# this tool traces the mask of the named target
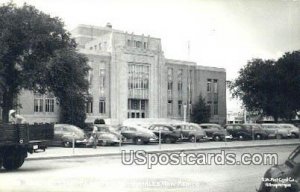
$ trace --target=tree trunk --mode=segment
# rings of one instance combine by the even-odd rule
[[[12,108],[13,109],[14,94],[12,92],[6,91],[3,93],[3,97],[2,112],[2,122],[4,123],[8,123],[9,121],[9,112]]]

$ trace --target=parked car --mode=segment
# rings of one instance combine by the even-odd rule
[[[181,140],[187,140],[191,142],[199,141],[208,139],[207,138],[207,136],[205,132],[198,124],[192,123],[184,123],[180,124],[174,125],[175,128],[181,132]]]
[[[87,137],[84,132],[83,130],[76,126],[67,124],[55,124],[54,127],[54,137],[52,141],[51,140],[51,145],[59,146],[70,147],[72,146],[73,139],[74,137],[75,146],[85,146],[87,143]]]
[[[150,129],[158,138],[160,134],[163,142],[168,143],[176,143],[178,139],[179,140],[181,135],[181,131],[180,130],[176,130],[176,128],[168,125],[158,124],[153,124],[148,127],[149,131]]]
[[[261,124],[261,125],[263,128],[267,133],[269,138],[275,138],[279,139],[291,137],[291,133],[289,129],[284,128],[281,126],[277,124]]]
[[[121,126],[116,129],[116,131],[119,133],[124,137],[125,141],[130,140],[134,141],[132,142],[138,145],[144,144],[148,144],[150,142],[157,142],[158,138],[157,137],[153,132],[147,129],[141,127],[135,126]]]
[[[96,133],[98,141],[98,144],[102,146],[111,145],[119,144],[121,142],[122,136],[122,135],[116,132],[113,132],[109,126],[104,124],[96,124],[93,126],[96,126]]]
[[[233,137],[233,138],[241,140],[258,139],[256,140],[265,139],[269,138],[267,133],[262,127],[257,124],[229,124],[224,126],[224,127]]]
[[[264,175],[263,180],[260,185],[258,192],[296,192],[300,191],[300,146],[298,146],[290,155],[284,164],[276,165],[267,170]],[[283,184],[287,184],[285,188]],[[268,186],[268,185],[272,185],[273,186]],[[278,184],[277,186],[275,185]]]
[[[199,126],[205,131],[208,138],[208,139],[216,141],[219,141],[232,140],[233,137],[227,132],[224,128],[217,124],[204,123]]]
[[[296,138],[300,138],[299,137],[300,128],[297,127],[292,124],[278,124],[279,126],[285,129],[288,129],[290,131],[291,135],[292,136]]]

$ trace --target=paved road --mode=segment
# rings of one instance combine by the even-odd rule
[[[49,191],[54,192],[101,191],[101,192],[110,191],[114,192],[119,191],[123,192],[130,191],[138,192],[141,191],[149,191],[196,192],[214,191],[221,192],[226,191],[235,192],[240,192],[255,191],[255,187],[259,185],[261,178],[269,165],[170,165],[158,165],[150,169],[143,165],[122,165],[120,157],[85,157],[87,158],[65,159],[45,160],[27,161],[19,170],[12,172],[8,172],[2,169],[0,172],[0,191],[10,192],[11,191],[45,192]],[[238,157],[243,153],[256,153],[277,152],[279,163],[283,163],[295,146],[284,146],[280,147],[268,147],[256,148],[234,149],[226,150],[226,153],[235,153]],[[198,151],[202,153],[219,153],[218,149],[211,151]]]

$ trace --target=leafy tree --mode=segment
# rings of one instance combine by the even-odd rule
[[[14,107],[14,100],[18,95],[22,89],[25,89],[41,93],[52,92],[58,99],[62,108],[62,112],[63,116],[73,116],[66,104],[73,101],[72,107],[81,108],[85,98],[84,95],[88,86],[87,80],[84,78],[87,74],[89,68],[86,63],[86,58],[82,55],[76,53],[76,44],[69,34],[64,28],[63,22],[58,18],[54,18],[38,10],[32,6],[24,4],[21,8],[15,5],[11,3],[0,6],[0,87],[2,114],[2,121],[8,122],[8,111]]]
[[[300,108],[300,103],[299,99],[300,93],[300,52],[294,52],[292,53],[287,53],[277,61],[270,60],[254,59],[248,62],[246,66],[239,71],[239,76],[235,81],[231,82],[229,86],[234,97],[240,98],[248,111],[256,112],[266,116],[272,116],[277,123],[278,118],[289,119],[295,117],[296,113]]]
[[[281,113],[280,116],[281,118],[286,120],[290,120],[296,116],[298,111],[300,110],[300,77],[300,51],[296,51],[289,53],[290,52],[285,53],[281,58],[279,58],[276,64],[277,74],[279,82],[280,94],[280,100],[282,104],[280,105],[281,109]]]
[[[205,100],[200,94],[198,102],[193,106],[191,117],[191,121],[195,123],[202,123],[209,122],[209,120],[211,115],[210,110],[210,106],[206,104]]]

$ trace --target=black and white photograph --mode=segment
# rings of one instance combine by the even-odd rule
[[[85,0],[0,0],[0,191],[7,192],[177,192],[300,192],[300,0]]]

